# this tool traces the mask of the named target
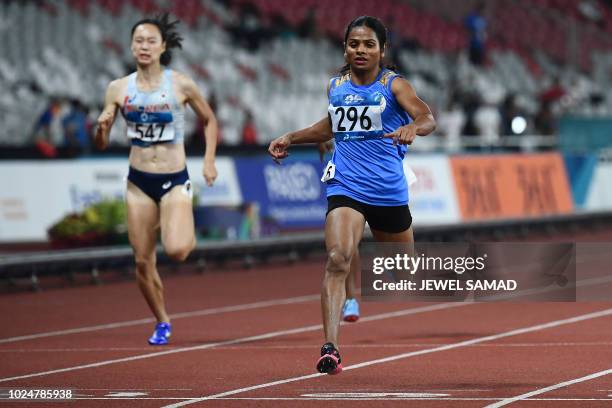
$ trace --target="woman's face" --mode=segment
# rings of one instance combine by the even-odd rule
[[[158,28],[152,24],[142,24],[137,26],[133,33],[131,48],[133,55],[139,66],[140,65],[148,65],[152,63],[159,62],[161,56],[166,49],[165,44],[162,40],[161,34]]]
[[[375,32],[367,26],[357,26],[350,30],[345,46],[345,60],[350,65],[352,70],[363,71],[368,71],[377,69],[381,60],[384,56],[384,50],[382,50]]]

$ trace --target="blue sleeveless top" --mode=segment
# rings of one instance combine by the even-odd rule
[[[178,104],[174,91],[172,81],[172,70],[166,69],[163,73],[161,83],[158,89],[151,91],[141,91],[137,89],[136,78],[137,72],[130,74],[128,78],[127,93],[125,97],[122,112],[127,124],[127,135],[131,140],[131,144],[144,147],[159,143],[182,143],[184,138],[184,106]]]
[[[336,146],[331,162],[336,167],[332,177],[327,182],[327,196],[338,195],[345,195],[363,203],[379,206],[393,206],[406,205],[408,201],[408,189],[403,167],[403,160],[407,147],[403,145],[393,145],[393,140],[382,136],[413,121],[398,103],[391,90],[392,81],[399,75],[385,68],[371,84],[360,86],[353,84],[349,74],[331,79],[330,83],[328,112],[331,120]]]

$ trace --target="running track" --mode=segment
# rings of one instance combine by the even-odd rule
[[[312,259],[297,265],[275,263],[248,270],[228,268],[203,274],[164,274],[169,311],[173,316],[174,333],[170,347],[149,347],[146,342],[153,326],[147,308],[134,282],[121,282],[92,287],[52,289],[37,293],[22,293],[0,296],[3,320],[0,338],[0,389],[73,389],[77,398],[67,401],[40,401],[34,406],[148,407],[265,406],[350,406],[495,407],[508,405],[520,407],[612,407],[612,302],[566,303],[362,303],[363,318],[358,323],[345,325],[341,331],[341,347],[345,371],[339,376],[321,376],[313,372],[322,338],[318,295],[324,260]],[[612,282],[597,283],[598,290],[612,294]],[[25,407],[30,403],[0,400],[2,406]]]

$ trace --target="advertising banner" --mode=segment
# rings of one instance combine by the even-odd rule
[[[452,174],[448,157],[440,155],[408,155],[404,162],[404,170],[408,181],[410,184],[409,169],[416,175],[416,182],[409,185],[409,204],[415,226],[426,225],[453,224],[460,220]]]
[[[545,153],[547,154],[457,156],[450,158],[460,212],[463,220],[468,221],[501,218],[521,218],[568,213],[574,210],[568,181],[562,157],[557,153]]]
[[[255,202],[259,203],[260,216],[268,222],[275,223],[281,228],[318,228],[323,227],[327,208],[325,186],[320,180],[324,165],[317,160],[303,160],[294,162],[286,161],[281,166],[266,157],[240,159],[235,162],[244,202]]]

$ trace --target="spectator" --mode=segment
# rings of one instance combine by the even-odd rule
[[[515,133],[512,127],[512,123],[515,118],[519,116],[525,116],[518,107],[516,103],[516,96],[513,94],[508,94],[504,100],[500,109],[501,117],[501,132],[503,136],[512,135]]]
[[[438,128],[442,134],[446,136],[446,146],[449,151],[458,151],[461,147],[461,139],[462,130],[466,122],[466,116],[460,104],[455,100],[451,100],[446,110],[442,111],[439,116],[438,124]]]
[[[38,119],[34,129],[34,137],[35,141],[43,140],[54,145],[59,144],[62,139],[62,130],[61,121],[62,103],[60,99],[54,98],[50,100],[50,101],[47,107]]]
[[[487,101],[477,108],[474,114],[474,123],[478,131],[478,135],[481,136],[482,147],[493,147],[498,145],[499,141],[501,120],[501,116],[497,105],[491,101]]]
[[[318,37],[318,31],[315,10],[314,8],[309,8],[304,19],[300,22],[296,28],[297,33],[300,38],[307,39],[313,39]]]
[[[245,3],[241,5],[236,21],[236,22],[228,27],[228,31],[232,34],[235,42],[250,50],[258,50],[261,42],[265,36],[265,31],[261,25],[259,13],[257,9],[253,4]]]
[[[483,14],[485,9],[484,2],[482,2],[477,4],[470,14],[465,18],[464,23],[469,33],[469,57],[471,62],[476,65],[480,66],[484,65],[486,58],[486,29],[487,23]]]
[[[55,147],[56,145],[60,144],[63,136],[62,131],[61,115],[62,109],[62,102],[56,98],[50,99],[50,101],[48,106],[38,119],[34,128],[33,135],[33,140],[34,144],[41,154],[46,157],[55,157],[57,154]]]
[[[242,130],[242,145],[254,145],[258,144],[257,132],[256,129],[253,116],[250,110],[245,110],[245,117]]]
[[[541,103],[553,103],[559,101],[567,93],[564,87],[562,86],[560,78],[556,75],[553,79],[553,83],[540,94],[540,99]]]
[[[545,102],[541,103],[540,108],[536,115],[534,119],[534,125],[536,133],[543,135],[554,135],[556,132],[556,119],[553,113],[550,102]]]
[[[65,146],[77,152],[85,153],[89,152],[90,144],[90,136],[88,131],[91,127],[88,121],[88,109],[79,100],[73,99],[70,103],[71,107],[70,111],[62,118],[62,124],[64,131],[64,142]]]

